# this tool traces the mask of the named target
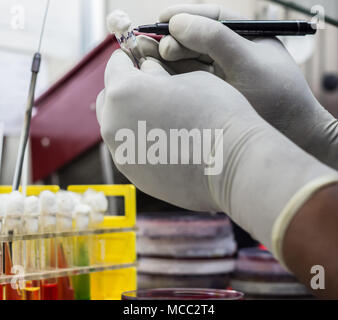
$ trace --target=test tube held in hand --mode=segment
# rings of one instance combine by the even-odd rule
[[[107,20],[107,28],[110,33],[114,34],[121,48],[125,51],[129,53],[129,55],[134,61],[135,66],[138,68],[140,67],[140,59],[142,56],[139,51],[137,45],[137,39],[135,35],[133,30],[131,21],[128,15],[123,11],[119,10],[115,10],[108,15]]]

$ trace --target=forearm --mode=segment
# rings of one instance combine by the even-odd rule
[[[319,298],[338,299],[338,183],[330,186],[325,187],[314,194],[300,209],[290,224],[286,232],[283,245],[283,251],[284,261],[288,267],[298,278],[303,283]],[[316,274],[311,273],[312,267],[318,265],[323,266],[325,273],[325,289],[312,290],[311,286],[311,280]]]
[[[327,111],[324,107],[320,105],[318,101],[314,99],[313,104],[309,101],[304,102],[305,110],[313,110],[310,112],[306,111],[304,114],[300,113],[293,125],[287,129],[284,133],[287,136],[304,150],[316,158],[323,163],[334,169],[338,170],[338,120]]]

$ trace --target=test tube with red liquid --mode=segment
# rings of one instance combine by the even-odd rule
[[[62,191],[57,194],[57,205],[58,209],[57,216],[57,228],[58,232],[71,232],[73,228],[73,213],[76,201],[69,192]],[[57,242],[58,268],[60,269],[69,268],[74,266],[74,237],[69,236],[67,237],[58,237]],[[64,277],[58,277],[58,300],[74,300],[74,290],[72,280],[68,275]]]

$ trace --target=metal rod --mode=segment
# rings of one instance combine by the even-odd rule
[[[23,163],[27,144],[29,134],[31,118],[33,104],[34,102],[34,97],[36,85],[37,76],[37,72],[32,72],[31,80],[30,85],[28,96],[26,109],[23,127],[20,138],[19,148],[18,153],[15,169],[14,177],[12,186],[14,191],[19,189],[21,179]]]
[[[23,163],[25,156],[29,134],[33,104],[34,104],[35,93],[37,78],[40,68],[41,60],[41,56],[40,51],[48,13],[49,10],[50,0],[47,0],[47,2],[43,20],[42,27],[40,34],[38,47],[38,51],[34,55],[32,63],[31,72],[32,72],[29,89],[24,120],[23,127],[21,132],[18,153],[12,187],[13,191],[15,191],[19,189],[22,173]]]
[[[41,48],[42,42],[43,37],[46,24],[47,18],[48,13],[50,4],[50,0],[47,0],[46,8],[45,10],[42,26],[40,35],[38,48],[37,52],[40,52]]]

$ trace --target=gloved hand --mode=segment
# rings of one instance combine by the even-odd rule
[[[120,50],[116,50],[110,59],[105,74],[105,89],[97,98],[97,115],[103,139],[108,146],[118,169],[141,190],[155,197],[187,209],[201,211],[224,211],[235,221],[274,252],[281,260],[281,245],[286,227],[299,207],[317,190],[327,184],[338,181],[337,173],[300,149],[261,118],[239,92],[221,79],[207,72],[196,72],[171,76],[156,62],[147,59],[141,66],[141,70],[136,69],[128,56]],[[185,129],[191,136],[185,141],[178,142],[176,129]],[[222,133],[217,135],[216,129],[223,129]],[[203,144],[203,152],[199,149]]]
[[[275,38],[259,38],[248,40],[238,35],[215,20],[232,19],[234,14],[228,14],[224,8],[216,5],[201,5],[180,5],[171,7],[164,11],[160,17],[161,22],[170,22],[169,28],[171,35],[164,37],[159,44],[142,36],[138,39],[139,45],[148,56],[168,61],[167,66],[176,73],[181,73],[199,70],[208,71],[217,75],[239,90],[249,101],[255,109],[263,118],[302,148],[323,162],[338,170],[338,121],[322,107],[313,95],[300,70],[281,42]]]

